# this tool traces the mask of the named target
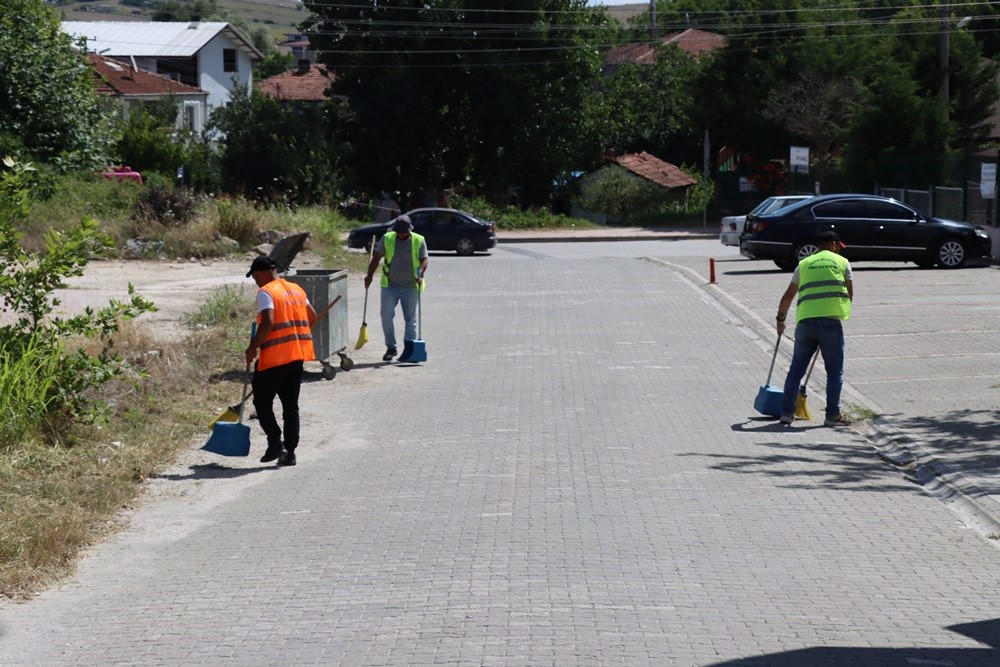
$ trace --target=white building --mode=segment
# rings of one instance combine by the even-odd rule
[[[62,31],[77,38],[85,38],[87,51],[124,62],[140,69],[169,77],[181,83],[207,91],[209,109],[226,105],[235,84],[252,86],[252,65],[263,59],[263,54],[233,26],[224,22],[123,22],[101,21],[63,21]]]

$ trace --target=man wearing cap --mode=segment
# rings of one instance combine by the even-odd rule
[[[259,288],[256,298],[257,318],[256,331],[245,353],[246,362],[248,366],[257,359],[252,380],[253,402],[259,422],[267,437],[267,448],[260,461],[264,463],[275,461],[281,466],[296,465],[295,451],[299,442],[299,415],[298,400],[304,361],[315,359],[310,327],[316,318],[316,313],[302,288],[279,277],[277,264],[268,256],[254,259],[246,276],[252,277]],[[282,404],[284,434],[277,422],[272,406],[276,395]]]
[[[792,424],[800,383],[817,348],[822,355],[827,377],[825,426],[836,426],[849,423],[840,410],[840,399],[843,383],[844,352],[845,346],[842,322],[850,318],[853,295],[853,276],[849,261],[838,253],[845,247],[835,232],[831,230],[820,234],[818,240],[819,252],[801,260],[793,273],[790,283],[781,298],[777,314],[776,329],[780,337],[785,330],[785,320],[793,299],[797,296],[795,337],[792,361],[784,384],[781,423]]]
[[[401,304],[404,321],[404,340],[415,340],[417,336],[417,313],[419,294],[424,290],[428,253],[424,237],[413,232],[413,225],[408,215],[404,214],[397,217],[390,231],[381,238],[374,250],[364,282],[366,289],[370,286],[375,271],[384,257],[381,280],[381,303],[380,312],[386,350],[382,360],[390,361],[398,354],[393,320],[396,305]]]

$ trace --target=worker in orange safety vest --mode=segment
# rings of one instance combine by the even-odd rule
[[[296,466],[295,451],[299,443],[299,414],[298,401],[304,362],[315,358],[311,332],[311,326],[318,316],[302,288],[279,277],[277,264],[269,256],[254,259],[246,276],[253,278],[259,289],[256,296],[257,318],[256,331],[245,353],[247,366],[256,361],[252,381],[254,406],[259,422],[267,437],[267,448],[260,461],[264,463],[276,461],[279,466]],[[284,433],[279,426],[272,407],[276,395],[282,404]]]

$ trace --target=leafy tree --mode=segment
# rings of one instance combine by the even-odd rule
[[[151,20],[156,21],[178,21],[182,22],[206,20],[210,16],[217,13],[216,0],[196,0],[192,2],[180,0],[166,0],[156,4],[151,14]]]
[[[120,161],[143,173],[157,172],[172,180],[178,168],[183,166],[186,185],[200,191],[215,192],[220,186],[218,158],[209,144],[190,132],[177,130],[174,125],[177,113],[176,102],[170,101],[165,103],[159,113],[145,109],[133,110],[127,122],[122,123],[121,135],[116,147],[116,154]]]
[[[700,160],[703,128],[692,120],[692,104],[691,91],[699,72],[699,63],[673,45],[662,49],[654,65],[625,64],[615,69],[601,87],[609,109],[610,125],[613,131],[608,145],[617,153],[647,151],[663,159],[676,163]]]
[[[260,63],[255,66],[254,71],[255,80],[260,81],[276,75],[290,70],[294,65],[292,54],[283,54],[276,49],[272,52],[268,52]]]
[[[112,121],[100,111],[89,64],[80,50],[75,48],[70,37],[61,31],[58,16],[40,0],[6,0],[0,16],[0,146],[7,153],[23,153],[40,161],[53,163],[65,167],[94,167],[106,162],[107,149],[112,139]]]
[[[425,189],[467,183],[483,189],[493,201],[505,199],[512,189],[518,189],[524,204],[546,201],[556,176],[591,163],[602,153],[605,132],[601,102],[591,94],[600,69],[600,30],[607,20],[605,14],[588,9],[584,0],[392,0],[360,6],[306,0],[314,16],[308,27],[324,62],[338,75],[332,91],[348,100],[351,113],[341,135],[350,140],[349,168],[358,189],[371,193],[383,190],[411,196]]]
[[[321,104],[283,102],[243,85],[234,89],[227,106],[216,109],[210,119],[209,132],[216,135],[222,145],[220,158],[222,186],[226,192],[245,195],[258,200],[278,199],[295,203],[322,201],[336,184],[335,170],[340,150],[329,129],[335,124],[336,106],[332,100]]]

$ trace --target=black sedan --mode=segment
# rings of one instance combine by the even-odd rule
[[[424,236],[429,251],[454,251],[461,255],[471,255],[477,251],[485,251],[497,245],[496,229],[494,223],[480,220],[468,213],[454,209],[444,208],[419,208],[407,212],[416,233]],[[368,225],[354,229],[348,234],[348,245],[352,248],[368,248],[373,238],[377,240],[390,230],[395,220],[384,223]]]
[[[780,269],[792,270],[800,260],[817,251],[816,238],[825,230],[835,230],[846,247],[841,253],[851,261],[909,261],[926,268],[936,265],[948,269],[961,267],[970,259],[988,258],[991,253],[991,240],[987,230],[978,225],[929,217],[895,200],[874,195],[854,194],[821,195],[792,204],[773,213],[759,216],[747,231],[740,236],[740,253],[748,258],[773,260]]]

